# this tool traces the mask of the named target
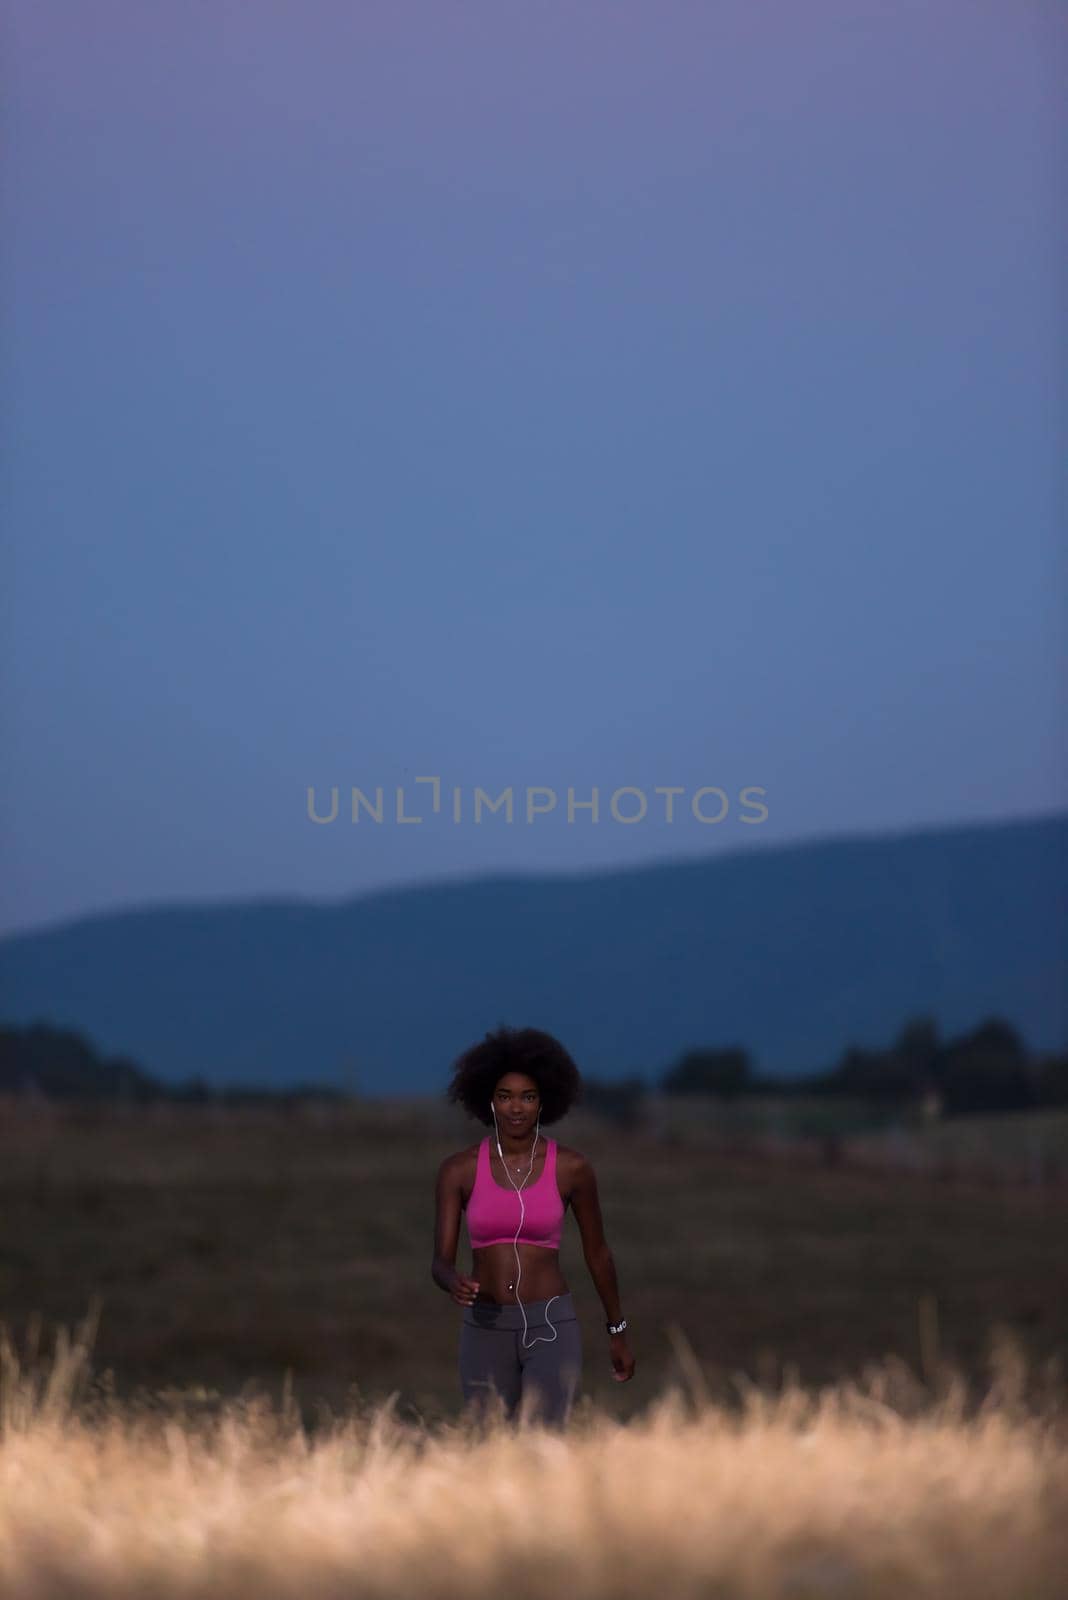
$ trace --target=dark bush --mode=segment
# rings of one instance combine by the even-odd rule
[[[661,1089],[666,1094],[713,1094],[725,1097],[731,1097],[751,1088],[751,1067],[748,1053],[739,1047],[713,1050],[692,1050],[683,1055],[676,1065],[661,1077]]]

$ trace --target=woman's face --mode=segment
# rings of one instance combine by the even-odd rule
[[[494,1093],[494,1103],[497,1122],[514,1135],[522,1135],[535,1126],[541,1099],[535,1081],[525,1074],[512,1072],[503,1076],[497,1084]]]

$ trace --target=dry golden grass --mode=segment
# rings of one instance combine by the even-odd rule
[[[478,1132],[432,1107],[278,1109],[0,1107],[0,1595],[25,1600],[144,1600],[242,1594],[249,1600],[470,1596],[722,1597],[1052,1600],[1065,1594],[1068,1568],[1068,1417],[1060,1362],[1068,1340],[1063,1274],[1068,1198],[1064,1189],[754,1159],[569,1117],[559,1136],[595,1159],[639,1369],[631,1384],[612,1382],[602,1316],[570,1218],[560,1257],[584,1324],[584,1394],[567,1434],[477,1425],[459,1415],[458,1308],[430,1282],[434,1171],[440,1158]],[[42,1351],[42,1328],[57,1326],[59,1346]],[[80,1336],[61,1334],[90,1304]]]
[[[689,1384],[669,1387],[624,1424],[584,1400],[563,1436],[531,1425],[401,1422],[389,1400],[323,1415],[310,1433],[285,1395],[280,1407],[257,1395],[208,1402],[196,1390],[122,1402],[91,1374],[95,1309],[73,1339],[61,1328],[53,1356],[39,1355],[39,1322],[20,1351],[4,1328],[0,1343],[0,1592],[26,1600],[120,1600],[245,1595],[251,1600],[467,1599],[491,1594],[526,1600],[563,1592],[570,1600],[670,1598],[915,1600],[958,1594],[974,1600],[1058,1600],[1068,1572],[1068,1422],[1059,1372],[1049,1367],[1042,1403],[1036,1406],[1015,1342],[1004,1337],[992,1352],[993,1382],[981,1397],[942,1367],[938,1384],[926,1388],[901,1361],[869,1368],[864,1380],[808,1390],[791,1380],[776,1391],[743,1382],[737,1408],[711,1402],[692,1359]]]

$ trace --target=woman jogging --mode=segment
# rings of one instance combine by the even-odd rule
[[[463,1309],[458,1360],[464,1401],[483,1411],[499,1394],[507,1419],[539,1420],[550,1426],[565,1426],[580,1385],[582,1357],[581,1333],[572,1297],[559,1267],[558,1252],[565,1210],[569,1204],[579,1225],[585,1260],[606,1312],[610,1358],[617,1382],[632,1378],[636,1362],[628,1346],[613,1257],[604,1236],[594,1169],[580,1152],[541,1134],[542,1127],[557,1122],[581,1094],[580,1072],[564,1047],[545,1031],[501,1027],[458,1056],[446,1096],[491,1130],[481,1142],[443,1159],[437,1175],[433,1279]],[[470,1277],[455,1268],[461,1213],[465,1211],[473,1257]]]

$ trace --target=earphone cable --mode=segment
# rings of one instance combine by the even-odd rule
[[[517,1260],[516,1297],[523,1315],[524,1331],[522,1342],[523,1348],[529,1348],[530,1344],[538,1342],[554,1342],[558,1337],[558,1333],[548,1316],[548,1307],[558,1295],[552,1296],[546,1303],[546,1321],[552,1330],[552,1340],[545,1336],[539,1336],[528,1342],[526,1335],[528,1330],[525,1310],[519,1292],[519,1285],[522,1267],[518,1249],[518,1240],[525,1218],[525,1208],[521,1191],[532,1171],[534,1156],[540,1131],[540,1109],[537,1120],[534,1143],[532,1149],[530,1166],[522,1184],[517,1188],[508,1168],[501,1145],[495,1107],[491,1099],[498,1150],[506,1173],[520,1200],[520,1222],[513,1244]]]

